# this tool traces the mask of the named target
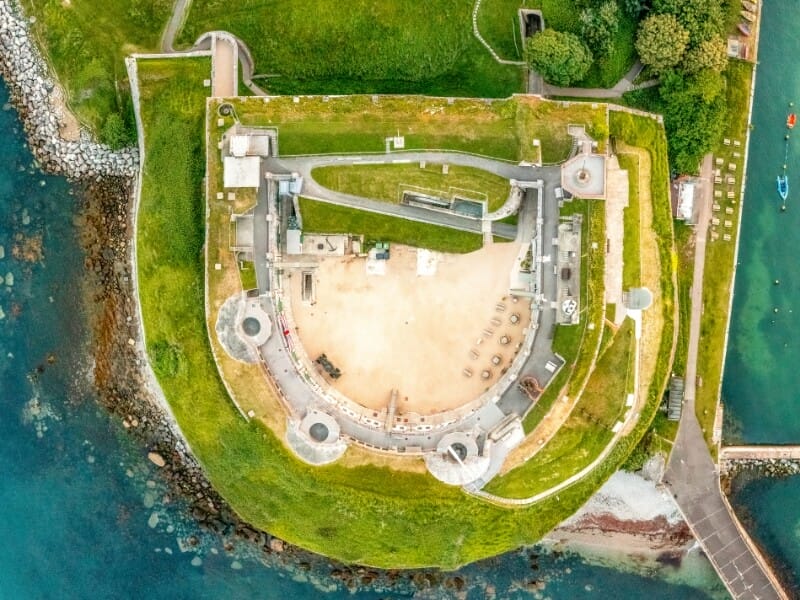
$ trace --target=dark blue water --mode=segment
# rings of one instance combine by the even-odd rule
[[[89,327],[81,286],[83,259],[73,223],[81,202],[64,180],[43,175],[34,168],[13,110],[0,112],[0,245],[5,255],[0,264],[0,421],[0,598],[149,598],[180,599],[405,597],[417,593],[419,597],[434,598],[454,596],[453,580],[436,579],[427,590],[412,586],[406,574],[395,587],[351,592],[330,575],[330,566],[321,558],[303,566],[283,555],[263,556],[253,547],[198,530],[179,499],[173,498],[158,472],[118,422],[99,408],[93,395],[88,361]],[[613,557],[593,558],[576,555],[527,550],[465,568],[458,573],[468,598],[622,598],[679,599],[719,597],[720,586],[704,558],[687,559],[681,569]],[[200,539],[196,546],[187,546],[186,541],[192,534]],[[6,89],[0,85],[0,105],[7,101]],[[13,250],[28,250],[27,257]]]

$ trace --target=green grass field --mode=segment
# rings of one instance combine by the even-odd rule
[[[612,427],[623,415],[631,371],[634,367],[634,340],[632,321],[626,320],[615,336],[608,349],[599,359],[578,402],[563,425],[553,437],[528,461],[505,475],[497,477],[487,485],[486,490],[503,497],[524,498],[541,492],[580,471],[597,458],[613,437]]]
[[[445,99],[404,96],[379,97],[375,102],[369,95],[325,98],[319,97],[303,97],[296,104],[291,97],[275,98],[266,103],[259,99],[240,100],[234,105],[243,124],[278,127],[280,155],[375,152],[386,152],[386,138],[397,134],[405,136],[405,149],[453,149],[513,161],[517,160],[520,144],[516,125],[517,103],[514,99],[489,102],[470,100],[457,100],[450,104]]]
[[[640,247],[641,243],[640,226],[639,185],[639,161],[637,155],[621,153],[617,155],[620,167],[628,171],[629,189],[628,205],[624,210],[623,270],[623,289],[628,289],[639,286],[641,282],[641,268]]]
[[[413,0],[396,0],[392,2],[317,0],[310,2],[292,0],[276,3],[269,0],[242,0],[234,5],[224,0],[209,0],[193,4],[178,41],[190,45],[202,32],[218,29],[230,31],[244,40],[254,56],[259,85],[274,94],[412,93],[482,97],[504,97],[524,90],[522,68],[497,64],[472,34],[471,23],[472,0],[434,0],[421,4]]]
[[[678,342],[673,370],[677,375],[684,375],[686,368],[688,349],[689,326],[691,313],[691,300],[690,293],[693,279],[694,259],[694,242],[693,227],[681,221],[674,221],[676,245],[678,257],[678,281],[680,318]]]
[[[482,245],[482,235],[408,220],[330,204],[301,197],[300,202],[304,231],[312,233],[341,233],[364,234],[366,242],[377,241],[385,241],[444,252],[465,253],[480,249]]]
[[[455,165],[449,165],[448,174],[443,174],[441,164],[427,164],[423,170],[418,163],[406,164],[328,166],[313,169],[312,176],[320,184],[333,190],[382,201],[398,203],[402,200],[402,191],[411,187],[448,199],[461,193],[464,198],[486,200],[488,213],[500,208],[506,201],[510,192],[510,183],[507,179],[480,169]]]
[[[725,206],[734,206],[734,213],[724,217],[732,222],[732,227],[728,232],[732,237],[731,241],[724,242],[720,233],[720,240],[707,242],[703,285],[703,309],[697,365],[697,374],[703,385],[697,388],[695,406],[697,416],[712,452],[716,451],[711,439],[723,367],[723,356],[726,328],[729,317],[729,307],[737,229],[741,211],[741,204],[732,205],[726,198],[721,204]],[[752,63],[731,60],[727,71],[728,83],[726,91],[729,118],[724,137],[740,140],[744,144],[747,128],[750,83],[752,75]],[[722,157],[724,164],[735,161],[739,166],[738,173],[742,173],[742,159],[733,157],[733,152],[742,149],[720,143],[713,155]],[[735,200],[740,199],[740,190],[737,185]],[[723,186],[714,186],[719,189]]]
[[[560,162],[567,158],[572,142],[566,127],[571,124],[584,125],[590,136],[599,141],[602,152],[609,134],[605,106],[601,104],[550,102],[531,97],[521,97],[492,101],[460,99],[449,102],[445,99],[410,96],[348,96],[344,97],[301,97],[296,103],[292,97],[274,98],[267,102],[257,98],[240,99],[233,104],[243,125],[277,127],[280,155],[386,152],[386,137],[398,135],[405,136],[405,150],[436,149],[461,151],[514,162],[540,160],[539,149],[532,144],[536,138],[541,142],[541,157],[546,164]]]
[[[167,23],[173,4],[172,0],[132,0],[76,1],[69,3],[58,0],[21,0],[27,14],[36,17],[33,30],[47,54],[61,84],[65,87],[70,105],[79,120],[94,130],[102,141],[113,143],[134,143],[135,136],[124,57],[132,52],[157,50],[162,29]],[[115,135],[112,124],[106,124],[111,115],[118,115],[124,128],[121,135]]]

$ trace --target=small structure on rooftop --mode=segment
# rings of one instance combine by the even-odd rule
[[[249,188],[258,189],[260,182],[260,173],[261,161],[260,157],[254,156],[246,156],[242,157],[230,156],[225,156],[223,164],[223,186],[226,188]]]
[[[684,395],[684,381],[683,377],[671,376],[667,409],[667,418],[671,421],[679,421],[681,414]]]
[[[693,224],[696,222],[695,215],[695,197],[699,190],[700,181],[695,178],[691,177],[680,177],[674,181],[671,187],[671,201],[673,209],[673,216],[677,219],[683,220],[688,224]]]

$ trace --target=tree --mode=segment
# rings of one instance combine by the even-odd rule
[[[719,35],[712,38],[701,42],[695,48],[690,48],[685,54],[683,62],[683,69],[688,73],[692,74],[707,69],[717,72],[722,72],[727,65],[728,58],[726,42]]]
[[[664,105],[664,123],[669,145],[670,162],[679,173],[693,173],[697,171],[701,158],[714,147],[722,136],[725,126],[727,108],[725,95],[726,81],[720,73],[707,69],[689,77],[677,72],[669,72],[663,76],[659,92]]]
[[[619,29],[619,8],[615,0],[607,0],[598,6],[584,9],[580,14],[581,35],[587,46],[595,56],[607,56],[610,50],[615,37]]]
[[[689,38],[688,34],[675,16],[668,14],[652,15],[641,22],[635,45],[642,63],[650,68],[656,73],[662,73],[678,65],[684,55]]]
[[[695,47],[703,41],[710,39],[716,36],[722,36],[725,32],[725,21],[722,6],[720,0],[653,0],[652,10],[654,14],[670,14],[675,16],[688,33],[690,46]]]
[[[108,115],[101,129],[100,135],[101,141],[105,143],[114,149],[120,148],[127,144],[130,140],[130,136],[122,117],[118,112],[113,112]]]
[[[593,60],[591,53],[582,41],[574,34],[547,29],[529,38],[526,47],[527,60],[531,69],[539,73],[547,82],[562,86],[567,86],[582,79],[586,74]]]

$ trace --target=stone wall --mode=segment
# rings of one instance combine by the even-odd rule
[[[138,149],[132,148],[115,151],[104,145],[85,141],[70,141],[62,139],[60,135],[61,120],[59,106],[59,91],[50,75],[48,65],[31,37],[29,23],[16,0],[0,0],[0,71],[8,86],[13,104],[18,109],[30,145],[35,156],[45,170],[74,179],[95,178],[109,176],[133,177],[138,168]]]

